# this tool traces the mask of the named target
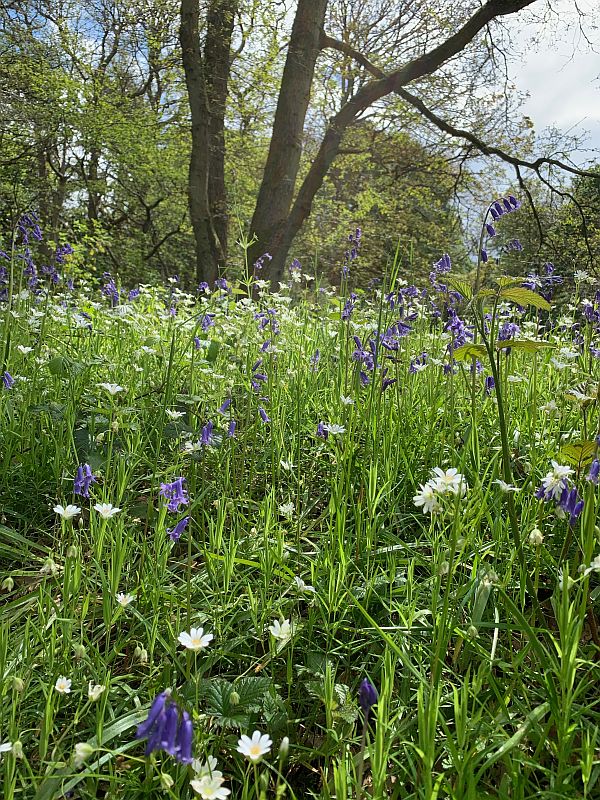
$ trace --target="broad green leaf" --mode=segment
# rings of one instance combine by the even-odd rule
[[[505,340],[501,341],[497,341],[495,346],[497,350],[512,348],[526,352],[533,353],[545,349],[554,349],[555,345],[549,342],[533,340]]]
[[[480,344],[465,344],[453,351],[452,355],[456,360],[463,361],[475,358],[481,358],[486,356],[487,352],[484,345]]]
[[[565,444],[559,451],[559,458],[578,468],[584,467],[591,463],[595,456],[596,450],[596,443],[592,440],[581,440]]]
[[[446,275],[443,281],[454,290],[460,293],[465,299],[471,299],[473,295],[473,290],[471,285],[465,280],[451,275]]]
[[[500,293],[500,297],[505,300],[512,302],[524,307],[530,305],[538,309],[549,311],[551,308],[550,304],[539,294],[529,289],[521,287],[503,289]]]
[[[208,348],[206,355],[206,360],[211,363],[213,363],[216,361],[220,348],[220,344],[217,340],[212,340]]]
[[[518,278],[504,275],[498,277],[493,280],[501,289],[511,286],[518,286],[523,282],[524,278]]]

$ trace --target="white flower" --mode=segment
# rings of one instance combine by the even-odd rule
[[[587,272],[583,270],[576,270],[574,273],[574,278],[576,282],[586,282],[589,276]]]
[[[106,686],[102,685],[94,684],[90,680],[88,687],[88,697],[92,702],[96,702],[104,691],[106,690]]]
[[[288,519],[291,519],[294,513],[295,507],[293,502],[289,502],[279,506],[279,511],[282,515]]]
[[[117,602],[124,608],[131,604],[135,600],[135,596],[131,594],[127,593],[117,593],[116,598]]]
[[[293,470],[295,465],[293,464],[291,460],[281,460],[280,463],[281,468],[288,472]]]
[[[536,546],[540,546],[542,543],[544,538],[542,533],[536,526],[530,533],[528,538],[531,545]]]
[[[271,749],[272,741],[267,734],[262,734],[257,730],[253,732],[251,739],[246,735],[242,735],[238,742],[237,751],[252,761],[258,761]]]
[[[106,390],[111,396],[115,396],[117,394],[121,392],[126,391],[125,388],[117,384],[111,383],[99,383],[98,386]]]
[[[195,774],[195,777],[199,779],[207,775],[211,775],[215,773],[217,766],[217,759],[212,756],[208,756],[206,762],[203,762],[199,759],[193,759],[191,766]]]
[[[271,634],[272,634],[274,638],[283,642],[287,641],[292,636],[292,627],[289,619],[284,619],[282,623],[278,620],[274,620],[272,625],[268,627]]]
[[[101,504],[97,504],[93,507],[100,515],[104,519],[109,519],[111,518],[121,511],[121,509],[114,507],[109,503],[103,503]]]
[[[61,694],[69,694],[71,691],[71,686],[72,682],[71,679],[67,678],[61,675],[56,681],[54,689]]]
[[[53,508],[54,512],[61,516],[63,519],[67,520],[71,519],[80,513],[81,513],[81,508],[75,505],[70,504],[65,507],[58,505]]]
[[[178,637],[178,641],[186,648],[197,652],[209,646],[214,637],[213,634],[207,633],[205,635],[203,628],[191,628],[190,632],[181,632]]]
[[[565,480],[575,471],[571,468],[563,465],[559,465],[556,461],[552,460],[553,470],[547,473],[542,482],[542,486],[547,499],[551,499],[560,500],[565,484]]]
[[[86,742],[75,743],[73,759],[75,767],[81,767],[88,757],[94,753],[94,749],[91,745]]]
[[[298,576],[294,576],[294,582],[296,587],[299,592],[316,593],[314,586],[306,584],[303,579]]]
[[[180,419],[185,416],[185,413],[183,412],[167,409],[166,408],[166,412],[165,412],[169,419],[173,420],[177,420]]]
[[[33,351],[34,348],[22,345],[17,345],[17,350],[23,354],[25,355]]]
[[[344,405],[353,405],[355,401],[352,397],[340,395],[340,402]]]
[[[206,775],[199,779],[192,780],[190,784],[194,791],[198,793],[203,800],[215,799],[216,800],[225,800],[230,793],[229,789],[223,786],[224,780],[220,772],[215,772],[212,776]]]
[[[4,743],[0,743],[0,755],[4,753],[10,752],[12,749],[12,743],[10,742],[6,742]]]
[[[561,568],[558,573],[558,588],[562,591],[564,587],[564,576],[563,571]],[[574,584],[574,580],[568,575],[567,582],[567,590]]]
[[[435,487],[430,481],[425,484],[421,484],[419,493],[416,494],[413,498],[413,502],[416,507],[422,507],[424,513],[429,514],[437,512],[440,508],[440,506]]]
[[[441,494],[451,493],[456,495],[459,494],[464,495],[468,487],[463,475],[455,468],[451,468],[445,471],[438,467],[432,469],[434,486],[435,491]]]
[[[600,572],[600,554],[593,559],[588,568],[584,572],[584,576],[594,571]]]
[[[346,429],[344,426],[336,424],[327,424],[323,426],[327,431],[333,435],[341,434],[345,433]]]
[[[513,492],[517,492],[521,490],[513,485],[511,485],[500,479],[496,479],[492,481],[498,485],[502,492],[506,493]]]
[[[556,401],[552,400],[547,403],[541,407],[542,412],[548,415],[555,413],[558,409]]]

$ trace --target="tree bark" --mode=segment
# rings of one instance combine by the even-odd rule
[[[235,16],[238,10],[239,0],[216,0],[210,5],[207,16],[207,31],[204,52],[207,97],[209,113],[209,157],[208,180],[208,200],[215,231],[219,239],[224,267],[227,256],[228,242],[228,211],[225,181],[225,117],[231,62],[230,52]]]
[[[275,279],[281,278],[291,244],[310,212],[314,198],[338,152],[341,141],[345,131],[363,111],[386,95],[396,92],[411,82],[434,72],[445,62],[464,49],[481,30],[496,17],[517,13],[537,0],[488,0],[457,32],[432,50],[414,59],[386,76],[372,80],[363,86],[355,96],[342,107],[329,124],[316,156],[302,185],[285,223],[279,225],[270,240],[273,259],[270,263],[268,277]]]
[[[249,233],[258,239],[249,250],[250,263],[254,262],[259,256],[268,251],[274,256],[276,236],[285,223],[292,203],[302,151],[302,138],[316,62],[319,52],[319,37],[324,23],[327,0],[298,0],[280,88],[268,155]],[[286,251],[280,260],[285,261]]]
[[[180,42],[191,115],[192,141],[188,186],[188,197],[190,216],[195,239],[196,275],[198,281],[205,281],[212,284],[218,275],[219,263],[223,263],[223,256],[210,209],[208,189],[210,153],[209,108],[199,36],[199,0],[181,0]]]

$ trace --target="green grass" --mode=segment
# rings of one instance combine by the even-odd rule
[[[575,385],[598,382],[598,363],[573,347],[571,326],[555,328],[548,340],[576,354],[513,352],[499,359],[522,557],[520,561],[508,519],[507,497],[493,481],[503,477],[497,401],[482,391],[487,368],[476,379],[474,404],[469,361],[446,375],[448,335],[419,300],[418,318],[396,352],[380,350],[380,358],[397,382],[382,392],[380,371],[363,387],[353,355],[355,334],[364,344],[374,330],[384,331],[400,317],[379,295],[361,295],[349,322],[339,317],[344,302],[331,293],[297,287],[251,301],[217,293],[198,301],[180,294],[175,318],[165,308],[166,291],[146,288],[138,299],[118,309],[85,284],[73,294],[56,290],[40,301],[27,294],[15,300],[5,333],[10,332],[7,368],[16,379],[13,389],[0,391],[0,560],[3,584],[0,644],[0,741],[22,743],[1,758],[0,773],[4,800],[50,800],[54,798],[191,798],[193,771],[161,751],[147,758],[135,732],[155,696],[166,687],[194,719],[194,756],[215,756],[233,798],[507,798],[599,797],[598,573],[579,573],[600,550],[595,519],[596,491],[581,464],[573,478],[587,502],[574,528],[533,495],[554,459],[565,464],[564,444],[593,437],[598,426],[597,389],[587,405],[565,395]],[[442,512],[431,517],[415,507],[412,498],[436,466],[458,468],[470,486],[465,498],[446,495]],[[258,729],[273,739],[272,751],[254,768],[236,750],[238,737]],[[191,503],[177,515],[167,511],[159,486],[184,476]],[[361,747],[363,724],[356,693],[365,676],[376,686],[380,696]],[[196,654],[181,647],[176,637],[195,626],[215,634],[210,647]],[[86,462],[98,478],[87,499],[72,496],[75,471]],[[212,446],[185,452],[210,419],[215,424]],[[268,627],[286,618],[293,626],[290,640],[277,643]],[[166,533],[185,512],[191,522],[175,544]],[[319,421],[343,426],[344,432],[321,439],[315,434]],[[51,509],[76,502],[82,513],[64,521]],[[82,765],[73,760],[76,743],[89,743],[93,751]],[[123,509],[106,521],[92,507],[100,502]],[[277,321],[280,332],[259,329],[258,311]],[[72,679],[71,693],[61,695],[53,688],[59,675]],[[408,366],[426,350],[428,367],[412,375]],[[257,393],[251,387],[252,367],[267,377]],[[88,698],[88,682],[107,686],[95,702]],[[533,338],[540,337],[534,311],[524,316]],[[101,382],[118,383],[127,390],[110,397]],[[136,597],[125,609],[115,600],[118,591]],[[528,543],[535,526],[544,534],[541,546]],[[200,320],[210,310],[215,325],[203,332]],[[291,740],[288,755],[277,755],[284,736]],[[557,588],[559,569],[574,580]],[[237,422],[235,439],[226,435],[231,417]],[[217,411],[228,396],[233,404],[224,414]],[[298,588],[296,575],[315,590]]]

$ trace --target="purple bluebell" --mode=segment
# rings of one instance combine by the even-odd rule
[[[183,485],[185,481],[184,477],[179,477],[170,483],[161,483],[160,487],[159,494],[168,500],[167,507],[170,512],[178,512],[180,505],[189,505],[189,497]]]
[[[591,482],[595,485],[598,485],[600,481],[600,462],[596,457],[590,466],[589,472],[587,476],[587,480]]]
[[[186,516],[181,519],[172,529],[167,529],[167,533],[172,541],[178,541],[189,523],[190,517]]]
[[[5,371],[2,378],[4,387],[6,390],[10,390],[14,384],[14,379],[11,374],[7,371]]]
[[[198,288],[198,293],[206,293],[210,291],[210,289],[209,284],[205,281],[203,281],[199,283]]]
[[[377,702],[378,698],[378,694],[374,685],[366,678],[360,684],[358,695],[359,704],[365,716],[365,719],[368,719],[372,708]]]
[[[327,440],[329,433],[323,421],[320,421],[317,426],[316,436],[325,440]]]
[[[313,355],[310,359],[310,364],[312,368],[312,371],[316,371],[319,363],[321,354],[319,349],[316,349],[315,353]]]
[[[119,304],[119,292],[114,279],[109,272],[105,272],[103,275],[104,284],[101,290],[102,295],[103,295],[110,299],[111,305],[113,308]]]
[[[231,406],[232,400],[231,398],[226,398],[224,402],[222,404],[219,409],[219,413],[223,414],[226,413],[230,406]]]
[[[193,728],[189,714],[185,711],[180,712],[178,706],[171,698],[169,692],[165,691],[157,696],[152,705],[146,720],[138,726],[135,739],[149,738],[145,750],[146,755],[158,750],[163,750],[183,764],[191,763],[192,759],[191,752],[193,733]]]
[[[263,268],[265,260],[271,262],[272,257],[267,251],[255,261],[253,267],[253,272],[260,272]]]
[[[495,387],[495,381],[493,375],[488,375],[490,376],[486,376],[484,384],[484,391],[486,396],[490,396]]]
[[[127,297],[128,301],[131,301],[135,299],[140,296],[140,290],[139,288],[135,288],[131,290],[130,290]]]
[[[579,517],[584,506],[584,501],[579,498],[576,486],[570,489],[565,486],[558,505],[564,513],[569,513],[569,522],[572,526]]]
[[[520,334],[521,330],[519,325],[513,322],[509,322],[507,321],[502,324],[498,333],[498,339],[501,341],[507,341],[513,339]]]
[[[487,263],[488,259],[488,254],[486,250],[482,248],[481,253],[481,260],[483,263]]]
[[[203,332],[207,332],[210,327],[214,326],[214,320],[215,314],[211,312],[207,312],[202,318],[200,323],[202,328]]]
[[[228,428],[228,432],[227,434],[229,438],[234,438],[235,434],[236,426],[236,421],[232,419],[229,424]]]
[[[267,413],[263,407],[259,407],[258,409],[260,417],[265,424],[270,422],[271,421]]]
[[[490,237],[492,237],[496,236],[496,231],[494,227],[491,223],[486,223],[485,226],[487,232]]]
[[[89,489],[92,483],[96,483],[96,476],[93,475],[92,470],[89,464],[85,463],[85,464],[78,466],[74,481],[73,490],[74,494],[89,498]]]
[[[207,424],[203,426],[201,433],[200,444],[203,446],[207,446],[212,443],[213,435],[213,423],[209,420]]]

